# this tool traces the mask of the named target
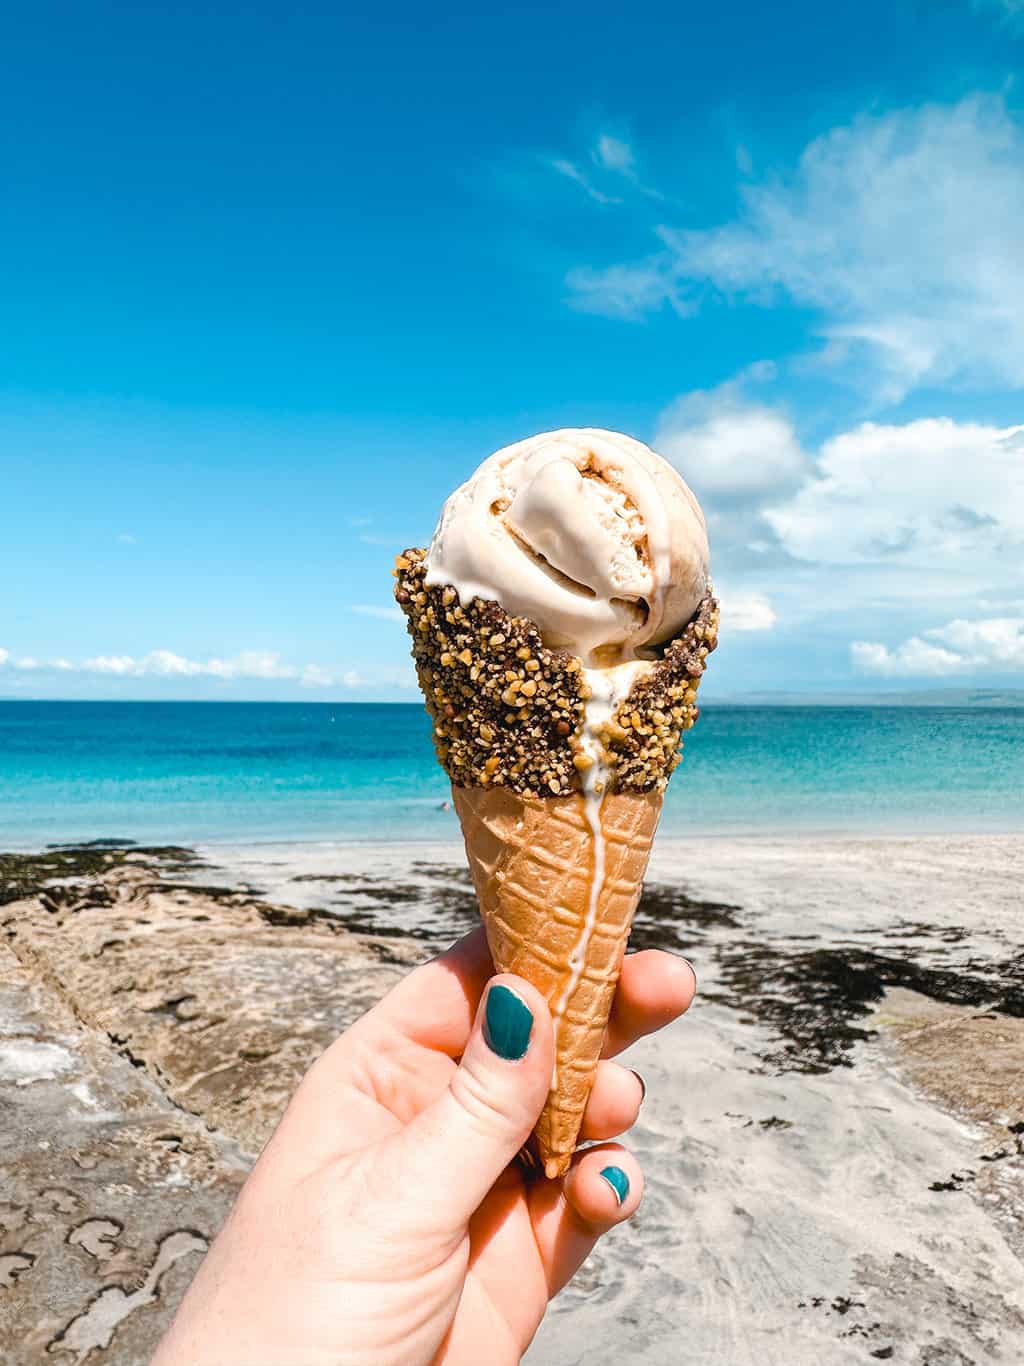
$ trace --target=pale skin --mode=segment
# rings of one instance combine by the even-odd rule
[[[481,930],[408,976],[332,1045],[306,1075],[188,1293],[151,1366],[468,1366],[517,1364],[535,1334],[549,1301],[566,1284],[604,1233],[636,1212],[644,1183],[636,1158],[612,1139],[634,1124],[644,1092],[638,1076],[609,1058],[686,1011],[695,991],[694,971],[686,961],[654,950],[627,956],[581,1137],[601,1144],[577,1154],[564,1180],[529,1179],[515,1160],[543,1105],[552,1075],[553,1049],[550,1017],[543,997],[521,978],[494,972]],[[488,1044],[483,1022],[490,981],[510,987],[534,1016],[528,1047],[520,1059],[503,1058]],[[611,1164],[627,1177],[628,1191],[620,1204],[612,1184],[599,1174]]]

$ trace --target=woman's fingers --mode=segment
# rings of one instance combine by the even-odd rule
[[[530,1189],[529,1198],[535,1239],[547,1272],[549,1296],[555,1295],[575,1273],[587,1257],[600,1236],[635,1213],[643,1196],[643,1176],[636,1158],[620,1145],[608,1143],[578,1153],[564,1182],[539,1181]]]
[[[692,966],[686,959],[658,950],[645,950],[625,957],[618,987],[613,1004],[603,1056],[611,1057],[628,1047],[639,1038],[663,1027],[685,1012],[693,1000],[696,989],[696,978]]]
[[[637,1073],[612,1061],[601,1061],[598,1066],[596,1078],[587,1105],[580,1133],[580,1141],[599,1141],[617,1137],[633,1126],[637,1119],[645,1091],[644,1084]]]
[[[465,1048],[483,991],[494,970],[482,925],[465,936],[439,955],[416,969],[398,983],[356,1026],[361,1035],[372,1036],[376,1032],[396,1033],[413,1043],[445,1053],[456,1059]]]
[[[578,1218],[591,1230],[601,1233],[630,1217],[639,1206],[643,1193],[643,1176],[636,1158],[621,1145],[608,1143],[589,1149],[577,1157],[563,1183],[566,1198]]]
[[[490,981],[460,1062],[442,1093],[393,1139],[394,1179],[398,1190],[418,1192],[406,1213],[413,1209],[429,1231],[457,1233],[468,1221],[529,1136],[548,1095],[554,1060],[553,1031],[545,997],[521,978],[502,973]]]
[[[446,951],[408,975],[356,1025],[360,1041],[369,1042],[377,1031],[397,1032],[411,1042],[458,1057],[464,1049],[483,990],[494,970],[482,926],[461,939]],[[604,1057],[614,1056],[642,1036],[659,1029],[687,1010],[697,986],[691,965],[684,959],[654,949],[626,956],[610,1019]]]

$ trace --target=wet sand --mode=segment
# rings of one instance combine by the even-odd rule
[[[650,1088],[641,1121],[629,1138],[646,1166],[648,1193],[638,1218],[611,1236],[553,1309],[527,1359],[535,1366],[632,1362],[837,1363],[889,1360],[935,1365],[1024,1360],[1024,916],[1024,837],[660,841],[633,941],[683,951],[697,966],[700,994],[688,1017],[632,1052]],[[6,1187],[0,1202],[0,1351],[31,1339],[39,1361],[137,1362],[153,1340],[295,1076],[325,1040],[403,969],[476,923],[460,850],[452,845],[268,845],[164,855],[105,856],[74,872],[0,864],[0,922],[10,959],[0,970],[0,986],[21,973],[37,1006],[32,1027],[0,1003],[0,1102],[12,1117],[0,1153]],[[151,1283],[161,1294],[116,1300],[117,1321],[104,1339],[109,1287]],[[107,1218],[98,1258],[67,1244],[71,1231]],[[73,1286],[56,1311],[41,1290],[63,1276]],[[81,1096],[103,1099],[98,1120]],[[43,875],[59,880],[40,896]]]

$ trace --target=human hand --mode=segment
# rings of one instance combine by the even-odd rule
[[[513,1161],[544,1105],[553,1069],[552,1023],[544,997],[521,978],[494,972],[480,929],[408,976],[329,1048],[306,1075],[195,1279],[151,1366],[412,1366],[435,1362],[496,1366],[519,1362],[543,1316],[547,1303],[571,1278],[601,1235],[636,1212],[644,1182],[635,1157],[609,1140],[634,1124],[644,1092],[637,1073],[602,1059],[584,1118],[580,1139],[603,1142],[578,1154],[564,1180],[532,1179]],[[603,1054],[607,1058],[686,1011],[696,987],[689,963],[664,953],[648,950],[625,958]]]

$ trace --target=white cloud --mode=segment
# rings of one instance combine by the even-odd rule
[[[803,451],[791,420],[778,410],[747,398],[738,379],[708,391],[697,391],[680,398],[661,414],[654,441],[656,449],[677,467],[702,499],[721,500],[761,499],[797,485],[809,469],[809,458]],[[755,378],[771,378],[771,367],[759,366]]]
[[[1024,671],[1024,617],[953,621],[944,626],[927,630],[904,641],[893,650],[878,642],[854,641],[850,647],[852,662],[863,672],[884,677],[933,677],[1005,671]]]
[[[396,606],[389,606],[370,604],[356,604],[351,607],[352,612],[361,615],[391,621],[400,621],[404,619],[401,610]]]
[[[734,591],[719,585],[716,590],[721,606],[721,621],[723,633],[736,632],[754,632],[770,630],[777,624],[778,617],[771,600],[764,593],[753,591]]]
[[[84,672],[122,676],[134,674],[137,669],[137,662],[132,656],[96,656],[85,660],[80,668]]]
[[[790,500],[768,507],[764,516],[788,552],[800,560],[838,564],[876,563],[944,569],[959,565],[974,577],[989,571],[1016,572],[1024,549],[1024,427],[999,428],[936,417],[898,425],[863,424],[826,442],[819,453],[815,473]]]
[[[212,659],[199,670],[224,679],[244,678],[265,679],[294,679],[299,671],[293,666],[282,664],[279,653],[264,651],[245,651],[228,660]]]
[[[147,655],[139,663],[139,671],[164,676],[194,676],[204,672],[204,665],[166,650],[157,650]]]
[[[552,169],[578,184],[590,198],[603,205],[609,205],[621,203],[620,199],[607,194],[594,185],[589,178],[575,163],[563,158],[553,158],[549,163]]]
[[[126,655],[98,655],[89,657],[77,664],[63,657],[45,661],[28,658],[13,661],[14,667],[22,669],[42,669],[129,678],[155,677],[172,678],[210,677],[229,681],[238,679],[299,680],[313,686],[323,686],[333,680],[320,666],[309,665],[302,669],[283,662],[279,653],[266,651],[245,651],[226,659],[214,657],[204,660],[193,660],[168,650],[158,649],[139,657]],[[10,658],[6,651],[0,651],[0,665]]]
[[[652,444],[677,468],[695,492],[705,511],[715,570],[733,578],[753,566],[760,575],[770,562],[789,559],[763,515],[764,504],[793,495],[813,468],[811,455],[804,450],[789,415],[758,400],[749,391],[752,385],[774,379],[775,367],[769,362],[759,362],[715,389],[687,394],[662,411]]]
[[[128,533],[120,533],[117,538],[118,542],[127,545],[134,545],[138,543],[138,539],[135,535]]]
[[[891,652],[883,643],[856,641],[850,647],[853,664],[863,672],[883,677],[915,676],[928,677],[942,677],[964,672],[967,664],[962,657],[939,646],[929,644],[919,637],[912,637]]]
[[[267,651],[244,651],[229,658],[192,659],[168,650],[153,650],[142,656],[120,655],[95,655],[78,662],[62,657],[44,660],[26,657],[15,660],[7,650],[0,649],[0,667],[7,665],[16,670],[37,670],[128,679],[159,678],[169,679],[208,678],[231,682],[238,680],[288,681],[307,688],[327,688],[342,683],[347,687],[360,689],[378,686],[406,686],[408,681],[405,677],[366,678],[353,669],[339,676],[314,663],[299,667],[283,661],[279,653]]]
[[[1024,595],[1024,426],[1004,428],[937,417],[898,424],[865,423],[829,439],[816,449],[803,445],[788,415],[760,401],[755,386],[773,378],[772,366],[761,364],[717,389],[684,396],[663,413],[653,442],[693,486],[705,508],[712,551],[712,570],[723,604],[723,635],[772,628],[819,641],[822,652],[855,643],[851,657],[859,672],[881,676],[944,676],[995,669],[1022,669],[1013,628],[964,623],[1015,621]],[[935,620],[936,602],[946,618],[959,618],[949,629],[920,630],[917,623]]]
[[[997,668],[1024,669],[1024,617],[1012,618],[994,618],[979,620],[956,620],[944,627],[925,632],[927,636],[943,642],[975,661]]]
[[[880,395],[893,400],[915,386],[956,382],[1024,386],[1024,134],[1000,97],[974,95],[954,105],[932,105],[875,116],[865,115],[809,143],[792,172],[739,186],[741,210],[734,222],[708,230],[656,228],[663,249],[636,263],[617,264],[606,270],[576,270],[567,277],[578,308],[634,319],[667,303],[686,312],[698,284],[710,282],[724,294],[767,305],[781,294],[819,313],[829,361],[870,382]]]

